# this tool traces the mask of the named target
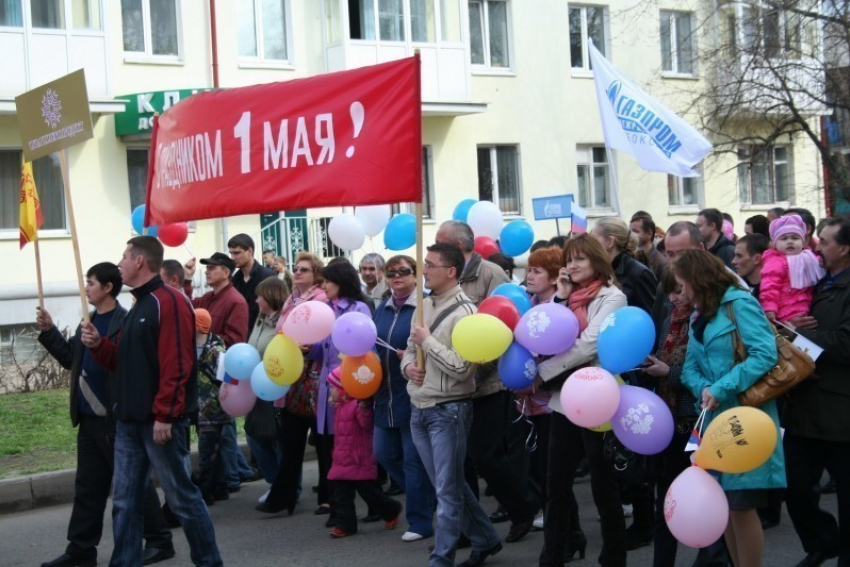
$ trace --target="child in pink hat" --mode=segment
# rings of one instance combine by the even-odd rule
[[[825,273],[814,253],[804,246],[806,227],[801,217],[797,215],[779,217],[770,224],[769,231],[774,248],[764,252],[759,300],[767,315],[773,321],[786,322],[797,317],[809,314],[815,286]]]

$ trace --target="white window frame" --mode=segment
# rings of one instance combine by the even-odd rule
[[[698,75],[698,60],[697,41],[695,29],[695,12],[671,10],[660,10],[660,19],[668,18],[670,29],[669,47],[671,52],[671,65],[672,69],[668,70],[663,69],[663,50],[662,53],[662,76],[670,78],[696,78]],[[689,72],[679,70],[678,29],[676,25],[676,18],[680,16],[687,16],[691,21],[691,35],[690,40],[693,57],[693,71]],[[664,46],[661,45],[662,51]]]
[[[581,9],[581,27],[582,67],[574,67],[570,64],[572,76],[591,78],[593,77],[590,61],[587,8],[602,9],[603,13],[603,46],[600,50],[605,57],[610,59],[610,54],[609,9],[607,5],[585,4],[576,4],[568,3],[567,22],[567,31],[568,49],[572,49],[569,43],[569,10],[574,9]],[[571,62],[571,53],[568,53]]]
[[[484,64],[476,64],[471,62],[471,54],[472,48],[471,44],[472,38],[471,27],[469,31],[470,53],[470,63],[473,74],[486,75],[514,75],[514,40],[512,16],[512,4],[511,0],[474,0],[481,5],[481,19],[484,60]],[[506,7],[507,45],[508,66],[504,67],[491,67],[490,42],[489,2],[497,2],[504,3]]]
[[[151,14],[150,9],[150,0],[141,0],[142,4],[142,18],[145,51],[124,51],[124,63],[161,64],[165,64],[182,65],[184,50],[182,24],[182,0],[174,0],[175,17],[177,36],[177,49],[178,53],[175,55],[161,55],[153,54],[152,47]],[[123,21],[122,23],[122,49],[123,47]],[[104,0],[105,3],[110,0]]]
[[[294,45],[292,39],[292,23],[291,0],[284,0],[285,37],[287,59],[267,59],[264,55],[264,49],[262,23],[262,0],[248,0],[254,2],[254,15],[255,45],[257,52],[257,56],[250,56],[238,55],[239,62],[237,67],[248,69],[261,69],[265,68],[278,69],[295,69],[293,51]],[[238,53],[238,25],[237,27],[237,55]]]
[[[693,169],[701,175],[699,177],[685,178],[668,174],[666,179],[668,186],[668,215],[686,214],[692,215],[697,213],[704,208],[704,180],[702,164],[699,164]],[[684,200],[684,185],[689,181],[694,183],[694,188],[696,196],[696,203],[690,204],[682,204]],[[671,182],[675,183],[679,204],[671,203],[669,197],[669,185]]]
[[[820,26],[810,21],[808,25],[816,25],[814,31],[813,44],[808,44],[805,40],[805,20],[799,23],[797,33],[799,44],[799,51],[795,52],[788,47],[788,27],[789,11],[775,8],[763,2],[746,3],[742,2],[736,2],[722,7],[728,17],[734,14],[734,27],[727,26],[727,33],[731,34],[730,38],[733,43],[732,55],[738,56],[742,49],[746,53],[756,53],[762,57],[767,58],[767,49],[765,45],[766,33],[765,19],[766,15],[775,12],[779,12],[779,22],[778,37],[780,44],[778,57],[771,57],[770,60],[798,60],[802,57],[819,59],[823,54],[822,38],[819,30]],[[746,35],[745,22],[745,11],[752,12],[757,23],[756,33],[754,37],[749,40]],[[814,51],[813,56],[808,50]]]
[[[435,222],[435,207],[436,209],[433,170],[433,155],[431,145],[423,145],[422,149],[423,153],[423,174],[425,177],[423,181],[423,196],[427,195],[428,201],[423,198],[423,221],[432,223]],[[392,214],[406,213],[415,214],[415,203],[399,203],[392,206]]]
[[[63,199],[64,228],[50,229],[38,228],[38,238],[65,238],[70,237],[70,228],[67,205],[64,201],[64,194]],[[4,228],[0,227],[0,241],[7,240],[18,240],[20,236],[20,229],[17,225],[16,227]],[[19,147],[0,146],[0,152],[15,152],[22,153],[22,149]],[[38,186],[36,188],[39,192],[40,200],[43,195]],[[18,202],[17,197],[14,201]]]
[[[498,148],[513,148],[516,153],[516,159],[517,169],[516,173],[517,191],[517,200],[518,206],[516,211],[506,212],[502,211],[505,218],[516,218],[523,217],[523,197],[521,159],[520,144],[483,144],[476,147],[476,160],[478,150],[489,150],[492,178],[492,202],[498,206],[501,212],[501,207],[499,195],[498,164]]]
[[[794,185],[794,171],[793,146],[789,144],[774,144],[770,145],[743,145],[738,147],[739,152],[745,148],[749,149],[749,160],[742,160],[738,154],[737,178],[736,182],[739,200],[742,210],[754,210],[769,209],[777,206],[790,207],[793,201]],[[772,198],[770,202],[762,203],[753,203],[752,159],[755,154],[754,148],[769,148],[770,154],[770,175],[771,185],[770,189]],[[776,168],[778,163],[787,165],[787,200],[776,200],[777,182]],[[742,199],[742,189],[740,185],[740,166],[747,166],[747,176],[746,199]],[[782,148],[786,150],[786,159],[780,162],[776,161],[776,148]]]
[[[579,186],[578,167],[583,165],[588,167],[588,192],[586,206],[582,205],[591,216],[603,216],[611,214],[616,214],[614,194],[613,179],[615,163],[612,156],[605,150],[605,145],[593,144],[578,144],[576,148],[576,164],[575,173],[576,203],[581,205],[581,196],[579,192]],[[606,169],[607,193],[608,206],[597,206],[594,200],[595,191],[594,182],[594,167],[604,165]],[[603,149],[606,157],[604,162],[597,162],[593,160],[593,149]]]

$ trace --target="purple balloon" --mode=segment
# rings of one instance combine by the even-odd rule
[[[579,333],[579,324],[577,318],[569,308],[557,303],[551,302],[537,305],[524,314],[514,330],[516,341],[531,352],[543,355],[555,355],[566,351],[574,345]]]
[[[331,334],[332,341],[336,348],[342,353],[349,356],[363,356],[374,347],[377,339],[377,329],[371,318],[364,314],[357,312],[342,314],[335,322]]]
[[[674,430],[674,422],[672,414],[666,403],[654,393],[646,389],[633,386],[625,385],[620,387],[620,400],[619,407],[610,421],[613,431],[618,439],[625,447],[638,454],[650,455],[659,453],[668,447],[673,438]]]

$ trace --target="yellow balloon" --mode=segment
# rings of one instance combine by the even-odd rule
[[[506,324],[497,318],[488,314],[474,314],[462,318],[453,329],[452,336],[452,345],[459,355],[465,360],[475,363],[483,363],[492,361],[500,357],[508,348],[513,340],[513,334]]]
[[[587,428],[590,430],[595,432],[602,433],[607,432],[612,430],[611,422],[609,421],[608,421],[603,424],[599,426],[595,427],[593,427]]]
[[[751,471],[763,465],[773,453],[778,439],[777,427],[769,415],[763,411],[753,407],[741,406],[723,412],[715,417],[704,431],[699,449],[694,453],[695,464],[704,469],[710,469],[728,473],[743,473]]]
[[[298,346],[293,340],[283,334],[279,333],[271,340],[264,353],[263,364],[267,375],[271,381],[279,385],[290,385],[297,381],[302,374],[304,365],[303,355]]]

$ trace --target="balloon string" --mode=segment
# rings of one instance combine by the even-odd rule
[[[514,400],[519,407],[519,415],[512,423],[516,424],[521,421],[525,421],[529,425],[530,430],[525,442],[525,447],[528,452],[533,452],[538,449],[536,428],[533,422],[525,415],[527,400],[524,396],[521,403],[519,399]]]
[[[397,349],[388,343],[379,338],[376,339],[376,344],[390,350],[396,351]]]
[[[190,257],[194,258],[195,256],[191,249],[184,243],[183,246],[185,249],[190,255]]]

